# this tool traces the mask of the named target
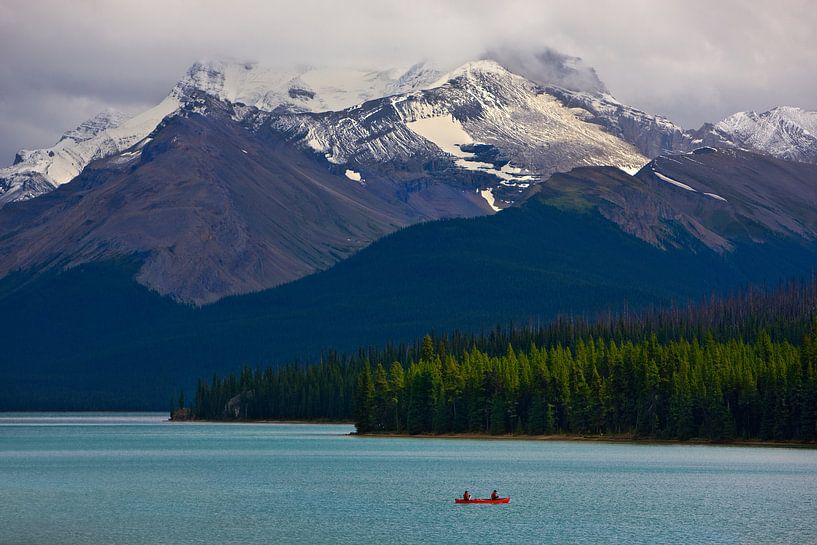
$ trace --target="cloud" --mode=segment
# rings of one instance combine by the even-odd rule
[[[651,112],[661,113],[689,128],[743,109],[763,110],[783,103],[817,110],[817,11],[805,0],[780,0],[776,2],[605,0],[590,2],[529,0],[491,1],[333,1],[301,0],[297,2],[144,0],[140,2],[0,0],[0,164],[10,162],[17,148],[51,146],[63,132],[108,106],[133,113],[159,101],[195,60],[208,57],[246,58],[272,65],[300,63],[369,66],[408,64],[423,58],[446,65],[480,57],[487,50],[517,50],[524,59],[544,47],[582,58],[619,100]]]
[[[498,62],[507,69],[532,81],[546,85],[550,84],[573,90],[600,93],[608,92],[604,84],[598,77],[594,69],[583,63],[580,58],[569,56],[547,47],[534,50],[521,49],[517,46],[501,46],[487,50],[484,56]]]

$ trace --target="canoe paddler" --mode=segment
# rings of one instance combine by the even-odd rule
[[[499,498],[499,494],[498,496],[497,490],[493,490],[490,497],[491,500],[498,500]]]
[[[471,494],[466,490],[463,495],[463,500],[468,501],[470,501],[472,498]]]

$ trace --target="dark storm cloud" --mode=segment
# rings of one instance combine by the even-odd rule
[[[106,107],[135,112],[159,101],[193,60],[206,57],[248,58],[272,65],[300,63],[374,66],[409,63],[421,58],[436,60],[442,65],[476,58],[487,50],[520,52],[517,59],[531,69],[532,52],[546,46],[584,59],[619,100],[664,115],[689,128],[743,109],[763,110],[781,103],[817,110],[817,16],[809,2],[800,0],[686,1],[609,0],[587,1],[420,1],[406,2],[349,0],[284,2],[144,0],[140,2],[0,0],[0,164],[9,162],[17,148],[52,145],[61,133]]]

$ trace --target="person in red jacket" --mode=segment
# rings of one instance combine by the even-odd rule
[[[466,501],[470,501],[472,498],[471,494],[466,490],[463,495],[463,499]]]
[[[498,500],[499,498],[498,494],[496,490],[493,490],[490,497],[491,500]]]

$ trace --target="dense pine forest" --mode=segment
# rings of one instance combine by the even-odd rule
[[[593,322],[562,319],[541,328],[512,326],[481,335],[452,334],[428,336],[414,344],[364,350],[348,357],[330,353],[318,363],[261,370],[246,369],[240,374],[199,382],[193,417],[212,419],[309,419],[354,420],[360,433],[606,434],[673,439],[702,438],[716,440],[749,439],[813,441],[817,435],[817,324],[815,320],[817,282],[789,285],[771,292],[756,290],[690,307],[600,319]]]

